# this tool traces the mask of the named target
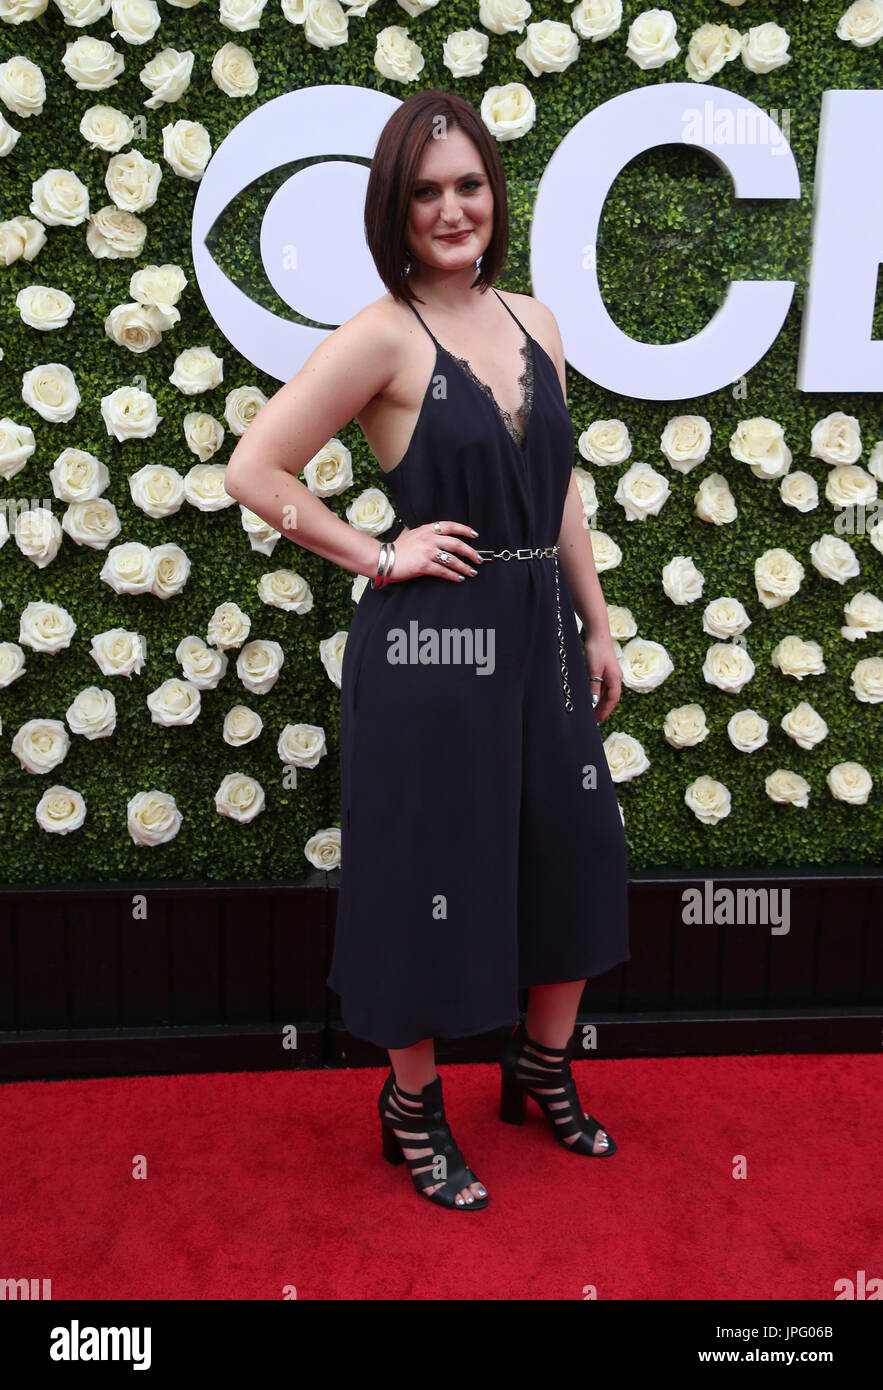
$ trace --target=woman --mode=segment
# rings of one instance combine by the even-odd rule
[[[502,1055],[501,1118],[520,1123],[526,1093],[541,1105],[559,1142],[581,1155],[610,1155],[616,1146],[598,1122],[581,1110],[569,1068],[570,1043],[585,979],[627,959],[626,852],[621,818],[598,729],[620,699],[621,679],[572,464],[575,433],[567,411],[563,347],[552,312],[528,295],[488,293],[509,247],[506,187],[497,147],[474,109],[458,95],[428,89],[405,100],[378,137],[366,198],[365,237],[388,292],[326,338],[295,377],[265,405],[230,457],[226,491],[305,547],[368,579],[348,632],[341,682],[341,884],[330,985],[340,996],[348,1030],[388,1050],[392,1066],[378,1101],[385,1158],[408,1163],[416,1191],[448,1209],[483,1210],[489,1197],[452,1139],[435,1065],[434,1037],[475,1036],[518,1019],[517,990],[529,987],[529,1008]],[[390,545],[348,526],[293,476],[353,417],[357,418],[405,523]],[[587,631],[581,651],[573,600]]]

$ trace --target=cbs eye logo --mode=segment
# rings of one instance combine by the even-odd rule
[[[225,138],[212,157],[199,184],[193,210],[191,244],[195,276],[207,308],[230,344],[258,369],[284,382],[295,374],[331,329],[344,322],[385,291],[364,239],[364,202],[371,160],[382,128],[401,103],[395,96],[356,86],[330,85],[301,89],[275,98],[245,117]],[[271,198],[260,222],[260,255],[268,279],[284,303],[317,326],[287,321],[257,303],[229,279],[208,251],[205,240],[220,214],[245,187],[278,167],[299,161],[302,165]]]

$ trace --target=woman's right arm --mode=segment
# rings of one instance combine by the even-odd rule
[[[386,389],[397,368],[397,354],[401,351],[398,334],[389,316],[371,304],[324,339],[293,378],[280,388],[262,407],[237,444],[227,465],[224,483],[226,492],[296,543],[353,572],[371,577],[377,573],[381,542],[345,522],[295,476],[376,395]]]

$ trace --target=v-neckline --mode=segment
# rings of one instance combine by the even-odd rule
[[[459,358],[444,347],[416,310],[414,311],[435,343],[438,350],[452,361],[467,381],[471,382],[489,402],[499,423],[507,438],[522,455],[526,455],[532,432],[536,385],[536,357],[534,339],[518,320],[496,291],[495,296],[524,333],[525,341],[519,351],[525,362],[525,367],[518,377],[519,383],[525,374],[529,356],[531,387],[530,407],[522,444],[515,440],[506,425],[504,414],[490,386],[477,375],[467,359]],[[523,351],[528,347],[528,355]]]

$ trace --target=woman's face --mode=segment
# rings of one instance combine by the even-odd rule
[[[419,261],[437,270],[456,270],[473,266],[489,244],[493,229],[494,198],[480,153],[473,141],[458,127],[450,127],[444,137],[430,140],[424,150],[411,199],[405,242],[412,255],[412,272]],[[457,232],[466,233],[455,240],[444,239]]]

